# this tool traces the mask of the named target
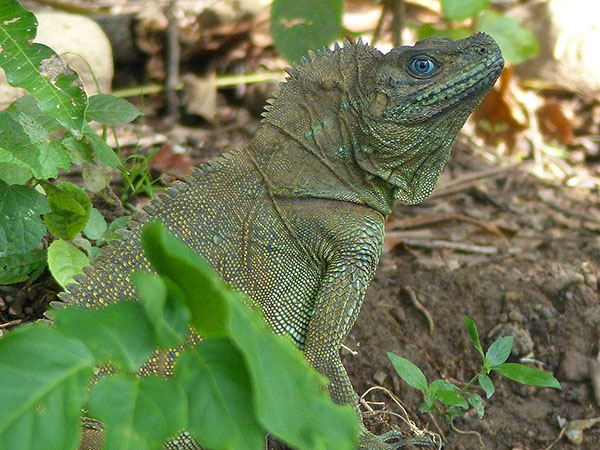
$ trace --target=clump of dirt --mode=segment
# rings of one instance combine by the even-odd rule
[[[563,390],[525,386],[492,373],[497,392],[485,403],[485,416],[481,420],[471,413],[455,422],[458,429],[479,432],[487,449],[546,449],[557,438],[565,421],[599,417],[600,413],[592,388],[593,364],[598,351],[600,242],[597,233],[600,226],[599,200],[587,192],[556,186],[515,169],[479,181],[457,193],[439,196],[418,206],[408,207],[398,205],[389,223],[390,238],[373,282],[347,345],[359,354],[345,353],[343,360],[358,393],[378,384],[395,393],[418,426],[443,434],[446,449],[480,449],[476,435],[453,432],[442,418],[417,414],[422,395],[406,384],[396,375],[385,353],[391,351],[409,359],[422,369],[430,382],[442,377],[456,384],[467,383],[480,367],[481,358],[472,346],[464,325],[464,314],[476,321],[485,350],[493,340],[505,335],[514,335],[513,353],[509,361],[518,363],[520,358],[539,361],[541,367],[559,379]],[[449,168],[455,179],[489,171],[471,151],[461,149],[455,153]],[[584,430],[580,449],[596,449],[600,440],[600,430],[598,426]],[[425,216],[431,224],[425,230],[395,230],[395,224],[407,225],[412,217],[423,221]],[[372,397],[394,410],[392,400],[380,391]],[[564,449],[575,447],[563,437],[551,448]],[[450,247],[449,242],[462,244],[462,252]],[[431,333],[427,313],[435,327]],[[411,289],[418,303],[411,301]]]

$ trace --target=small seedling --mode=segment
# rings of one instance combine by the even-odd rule
[[[505,377],[523,384],[561,389],[559,382],[551,375],[543,371],[522,364],[506,362],[511,352],[513,337],[509,336],[503,337],[493,342],[485,353],[481,345],[477,328],[474,322],[465,315],[465,323],[473,345],[482,356],[483,364],[478,373],[467,383],[461,388],[446,380],[438,379],[428,384],[426,377],[420,369],[410,361],[391,352],[387,353],[398,375],[410,386],[423,392],[425,400],[418,409],[422,413],[435,411],[442,413],[450,423],[454,418],[463,416],[471,405],[481,419],[484,414],[483,398],[477,393],[472,390],[477,382],[489,400],[496,390],[488,374],[492,371],[498,372]]]

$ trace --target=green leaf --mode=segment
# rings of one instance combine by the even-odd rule
[[[66,135],[61,142],[67,152],[69,152],[71,159],[79,160],[78,162],[86,162],[90,163],[94,161],[93,150],[91,144],[85,139],[78,140],[70,135]]]
[[[413,388],[424,391],[428,386],[426,378],[423,373],[418,367],[408,360],[388,351],[387,356],[391,361],[395,370],[402,379]]]
[[[147,257],[159,274],[167,277],[180,287],[192,314],[192,325],[204,336],[203,328],[210,331],[213,336],[228,337],[242,355],[252,382],[253,400],[260,423],[276,437],[292,447],[316,449],[356,449],[357,425],[356,416],[350,407],[334,405],[326,391],[322,389],[324,380],[308,363],[297,348],[286,338],[275,335],[258,312],[250,310],[244,303],[246,299],[243,295],[226,288],[212,267],[168,233],[162,224],[152,223],[145,228],[142,234],[142,240]],[[218,322],[210,323],[205,316],[214,316]],[[214,310],[218,310],[221,314],[215,315]]]
[[[474,408],[478,415],[479,419],[483,418],[485,410],[481,396],[475,393],[469,392],[465,392],[464,394],[466,397],[469,404]]]
[[[495,388],[490,378],[485,374],[479,374],[478,377],[478,381],[480,385],[486,394],[486,396],[488,399],[494,394],[495,390]]]
[[[443,403],[443,404],[451,406],[458,406],[464,409],[468,409],[468,404],[466,400],[462,396],[462,395],[457,392],[449,390],[440,390],[435,393],[435,398]]]
[[[163,448],[164,442],[185,428],[187,424],[187,402],[185,394],[181,386],[173,380],[152,376],[139,378],[119,374],[106,376],[100,379],[92,391],[88,408],[89,416],[102,421],[106,429],[104,447],[108,449],[132,450],[145,449],[150,450]]]
[[[187,304],[191,311],[193,319],[192,324],[197,332],[203,336],[223,336],[226,332],[226,323],[229,315],[227,305],[223,299],[227,291],[220,277],[205,260],[201,258],[184,244],[177,240],[157,221],[146,226],[142,234],[142,243],[147,257],[156,271],[160,274],[168,277],[184,292],[187,298]]]
[[[512,380],[523,384],[546,387],[550,387],[558,389],[562,389],[559,382],[551,375],[543,371],[520,364],[514,363],[505,363],[498,366],[491,368],[506,377]]]
[[[139,300],[156,335],[157,345],[162,348],[176,347],[189,336],[189,325],[191,314],[185,303],[181,290],[169,280],[161,278],[152,273],[144,272],[134,272],[131,276],[131,280],[139,296]]]
[[[464,316],[465,324],[474,347],[478,350],[482,357],[484,357],[484,353],[481,345],[477,328],[473,320],[466,316]]]
[[[441,0],[442,12],[447,19],[454,21],[461,21],[470,17],[474,17],[481,11],[489,7],[489,0]]]
[[[517,64],[537,56],[539,49],[539,43],[534,33],[530,30],[521,26],[516,19],[491,11],[484,11],[479,16],[477,20],[477,26],[478,30],[488,33],[496,40],[502,51],[504,58],[512,64]]]
[[[14,450],[27,450],[31,449],[58,450],[77,448],[81,434],[81,409],[88,395],[89,383],[93,367],[93,360],[91,355],[80,341],[60,335],[53,329],[43,324],[34,324],[21,326],[0,339],[0,410],[0,448]]]
[[[492,368],[499,365],[503,363],[507,360],[510,355],[511,350],[513,341],[513,336],[505,336],[493,342],[488,349],[485,356],[485,363],[484,363],[487,368]]]
[[[46,227],[39,216],[51,210],[44,196],[32,188],[27,186],[9,185],[0,180],[0,228],[0,257],[21,253],[28,253],[38,245],[46,232]]]
[[[300,2],[293,0],[273,0],[271,7],[270,29],[275,45],[278,50],[288,62],[297,62],[302,57],[307,56],[309,49],[320,49],[329,45],[342,35],[342,18],[343,0],[307,0]]]
[[[109,126],[116,126],[131,122],[143,114],[132,104],[121,98],[106,94],[99,94],[89,98],[89,107],[86,112],[86,116],[89,121],[94,120]]]
[[[35,280],[41,273],[47,264],[47,251],[44,249],[38,249],[36,248],[27,253],[14,254],[0,258],[0,285],[7,284],[11,284],[27,280],[29,278]]]
[[[95,360],[101,364],[111,363],[132,373],[136,373],[139,367],[153,355],[156,345],[152,326],[146,315],[141,304],[130,301],[121,301],[102,308],[92,310],[84,308],[70,307],[52,311],[57,330],[63,335],[79,339],[85,343],[94,356]]]
[[[234,344],[243,355],[253,382],[256,410],[260,421],[273,435],[291,447],[323,450],[334,449],[357,449],[356,438],[358,434],[356,415],[348,405],[342,406],[333,404],[326,389],[322,389],[325,385],[325,380],[311,367],[298,349],[286,337],[274,335],[258,311],[251,311],[243,302],[243,296],[231,294],[229,330]]]
[[[56,178],[60,169],[69,169],[71,161],[69,154],[60,143],[52,140],[49,133],[36,118],[31,116],[24,112],[20,112],[12,108],[0,112],[0,161],[25,169],[29,171],[27,179],[34,177],[39,179],[50,178]]]
[[[83,273],[83,267],[89,265],[89,259],[83,252],[64,240],[56,240],[48,247],[48,263],[50,271],[58,283],[64,288],[69,284],[74,282],[74,275]]]
[[[102,215],[97,209],[92,207],[90,213],[87,223],[83,229],[83,234],[88,238],[93,240],[97,240],[103,238],[104,234],[108,228],[106,221]]]
[[[90,125],[86,123],[83,130],[83,133],[87,141],[92,148],[97,159],[112,168],[119,166],[120,160],[111,147],[102,139],[97,134],[91,127]]]
[[[77,138],[81,138],[85,122],[84,113],[87,106],[87,97],[81,86],[77,76],[52,49],[42,44],[34,43],[37,27],[37,21],[33,13],[26,10],[15,0],[3,0],[0,17],[0,67],[4,69],[8,82],[13,86],[22,87],[37,99],[40,107],[45,113],[55,118]]]
[[[177,382],[182,385],[188,397],[190,413],[188,429],[204,448],[251,449],[264,449],[264,436],[267,431],[257,422],[253,406],[252,389],[247,369],[241,355],[228,339],[218,338],[209,338],[196,347],[186,350],[178,360],[174,377]]]
[[[56,185],[43,181],[41,183],[48,197],[48,203],[52,211],[44,216],[44,220],[50,232],[57,237],[64,239],[70,239],[83,230],[89,218],[91,210],[91,202],[88,196],[82,189],[71,183],[67,182],[62,182]]]
[[[428,388],[428,392],[435,393],[435,392],[444,390],[445,391],[458,391],[459,389],[457,386],[451,383],[446,380],[440,379],[436,379],[438,380],[435,380],[430,384]]]

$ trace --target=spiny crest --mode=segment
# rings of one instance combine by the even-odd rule
[[[343,39],[343,47],[336,41],[333,45],[333,49],[326,47],[316,50],[316,54],[313,50],[308,49],[308,58],[305,56],[302,57],[300,63],[294,62],[291,67],[283,68],[287,75],[284,81],[279,83],[277,90],[272,93],[272,97],[267,99],[261,117],[266,118],[279,97],[281,92],[287,85],[290,81],[298,79],[303,76],[307,69],[311,68],[313,64],[317,64],[321,61],[340,51],[345,48],[354,47],[369,47],[369,43],[364,43],[361,36],[354,44],[346,38]]]

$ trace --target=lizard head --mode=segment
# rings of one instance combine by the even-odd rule
[[[366,172],[384,179],[395,187],[394,196],[407,204],[419,203],[430,194],[445,164],[455,137],[471,113],[494,84],[502,70],[504,64],[499,47],[491,37],[482,32],[468,38],[456,41],[446,38],[427,38],[413,45],[396,48],[384,55],[379,54],[372,63],[360,68],[361,85],[370,87],[357,95],[363,113],[360,119],[360,127],[365,143],[354,155],[358,163]]]

